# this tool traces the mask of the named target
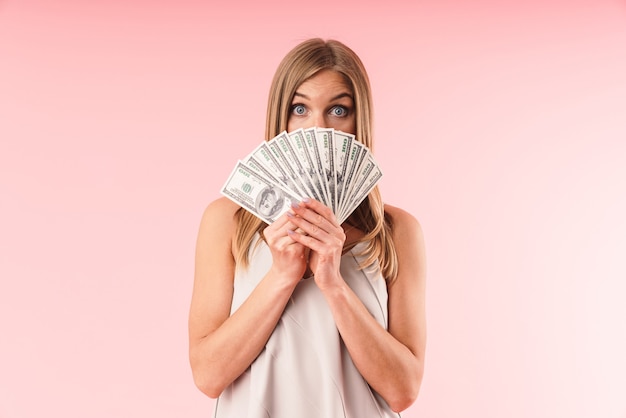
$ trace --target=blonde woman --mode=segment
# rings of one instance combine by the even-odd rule
[[[422,380],[426,339],[425,302],[425,254],[421,226],[410,213],[383,203],[377,187],[341,226],[330,209],[314,199],[304,199],[269,226],[224,197],[210,203],[202,217],[197,241],[194,285],[189,318],[190,361],[196,386],[208,396],[217,399],[215,418],[271,417],[278,418],[396,417],[416,400]],[[372,107],[368,77],[359,57],[343,43],[312,38],[296,46],[280,63],[270,88],[265,139],[270,139],[282,132],[311,127],[327,127],[354,134],[359,141],[372,149]]]

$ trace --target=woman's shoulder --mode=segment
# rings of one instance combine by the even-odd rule
[[[391,226],[391,234],[398,259],[398,264],[402,264],[403,268],[398,270],[398,275],[394,285],[403,282],[411,282],[415,280],[422,280],[425,276],[425,269],[426,263],[424,234],[421,225],[415,216],[405,210],[385,204],[385,215],[389,219]]]
[[[232,216],[241,207],[235,203],[231,200],[226,197],[222,196],[214,200],[208,204],[205,210],[205,214],[217,216]]]
[[[416,224],[419,225],[419,222],[415,216],[409,212],[401,208],[394,206],[385,203],[384,209],[386,216],[390,217],[393,223],[400,226],[408,226],[412,224]]]
[[[385,215],[390,218],[392,227],[393,235],[403,234],[407,233],[413,235],[417,234],[421,237],[422,231],[421,225],[417,218],[414,215],[407,211],[398,207],[387,204],[384,204]]]
[[[202,228],[211,228],[214,232],[217,228],[222,231],[227,230],[233,230],[236,224],[235,214],[241,207],[226,197],[220,197],[209,203],[206,207],[202,216],[201,225]]]

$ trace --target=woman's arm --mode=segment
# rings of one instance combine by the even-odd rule
[[[425,253],[422,232],[419,223],[409,214],[399,209],[387,206],[386,210],[394,222],[393,238],[398,256],[399,269],[397,279],[389,287],[388,311],[389,315],[389,329],[385,330],[373,317],[354,293],[340,276],[335,254],[330,256],[333,239],[326,238],[319,230],[323,229],[331,235],[335,234],[334,227],[326,227],[327,221],[308,215],[311,222],[308,226],[300,219],[294,222],[308,233],[318,237],[318,242],[313,242],[314,237],[295,238],[316,252],[316,279],[329,305],[342,338],[358,370],[374,390],[380,394],[394,411],[398,412],[407,408],[416,400],[422,380],[426,339],[425,300]],[[317,208],[317,202],[303,204],[326,217],[323,208]],[[306,218],[302,208],[295,211]],[[319,243],[324,240],[327,246]],[[322,272],[324,277],[318,277]]]
[[[233,241],[236,226],[234,215],[239,207],[226,198],[220,198],[207,207],[202,218],[196,246],[195,276],[189,318],[189,356],[195,383],[202,392],[211,397],[218,397],[224,389],[246,370],[261,351],[279,319],[289,298],[306,267],[303,247],[287,237],[285,229],[294,227],[283,217],[267,228],[265,236],[273,253],[274,265],[236,312],[230,315],[235,267]],[[284,238],[274,238],[281,234]]]

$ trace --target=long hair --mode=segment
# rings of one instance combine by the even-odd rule
[[[339,41],[314,38],[300,43],[285,56],[279,65],[272,82],[269,93],[266,124],[265,139],[269,140],[286,130],[292,101],[297,88],[304,82],[323,70],[333,70],[342,75],[354,96],[356,125],[355,138],[373,151],[372,125],[373,115],[371,92],[369,81],[366,71],[359,57],[349,48]],[[368,242],[362,253],[365,257],[363,268],[378,262],[384,277],[391,282],[396,278],[398,269],[397,256],[391,236],[392,220],[384,213],[384,205],[378,187],[375,187],[368,196],[350,216],[346,222],[366,233],[359,242]],[[268,225],[244,209],[239,209],[236,214],[237,226],[235,242],[237,264],[247,268],[249,261],[249,252],[256,233],[263,237],[263,230]]]

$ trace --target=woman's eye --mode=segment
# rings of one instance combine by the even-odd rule
[[[306,109],[304,105],[298,104],[292,106],[292,114],[300,116],[305,114],[306,113]]]
[[[344,117],[347,115],[348,111],[344,106],[335,106],[331,109],[331,113],[333,116],[340,117]]]

